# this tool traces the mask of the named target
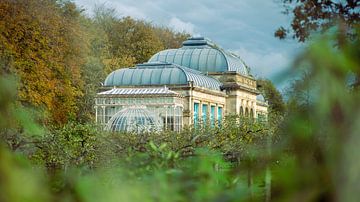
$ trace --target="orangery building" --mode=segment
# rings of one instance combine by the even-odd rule
[[[157,53],[150,58],[148,62],[127,68],[121,68],[109,74],[106,78],[100,92],[98,93],[95,101],[96,121],[110,131],[129,131],[140,132],[166,130],[180,131],[185,126],[207,124],[213,127],[218,127],[226,115],[237,114],[262,120],[266,119],[268,107],[267,103],[257,89],[256,80],[250,73],[250,69],[239,56],[224,50],[206,38],[200,37],[193,37],[183,42],[182,48],[164,50]]]

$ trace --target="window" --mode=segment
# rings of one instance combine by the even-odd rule
[[[207,122],[207,112],[208,106],[205,104],[203,104],[202,107],[202,118],[203,124],[206,124]]]
[[[222,115],[223,111],[222,107],[218,107],[218,114],[217,118],[218,122],[218,126],[221,126],[222,120]]]
[[[253,118],[254,118],[254,113],[252,108],[250,111],[250,117]]]
[[[210,123],[212,127],[215,125],[215,106],[211,106],[210,113]]]
[[[193,119],[194,123],[195,127],[198,123],[199,115],[199,103],[194,103],[194,116],[193,118],[194,120]]]
[[[169,130],[174,131],[174,117],[172,116],[168,116],[167,119],[167,125],[166,129]]]
[[[97,123],[104,124],[105,124],[104,121],[104,112],[102,107],[100,106],[96,108],[97,112]]]

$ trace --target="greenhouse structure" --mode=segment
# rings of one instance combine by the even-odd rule
[[[118,69],[108,75],[96,98],[95,104],[96,122],[104,126],[107,131],[128,131],[141,132],[165,130],[179,131],[186,125],[200,125],[207,124],[212,127],[219,126],[225,115],[232,114],[238,114],[256,119],[266,119],[268,105],[263,96],[258,92],[255,78],[250,74],[248,66],[237,56],[222,49],[209,40],[202,37],[192,37],[185,41],[181,48],[161,51],[152,56],[147,63],[139,64],[134,67]]]

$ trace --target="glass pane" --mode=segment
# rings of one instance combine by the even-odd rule
[[[122,79],[123,79],[122,82],[123,85],[132,85],[132,75],[134,74],[135,70],[133,69],[127,69],[129,70],[125,71],[124,75]]]
[[[207,60],[207,64],[208,70],[209,72],[213,72],[217,70],[215,69],[216,65],[216,59],[218,50],[210,49],[208,55]]]
[[[181,65],[183,55],[185,51],[180,49],[179,49],[176,54],[176,55],[174,59],[174,63],[177,64]]]
[[[203,124],[206,124],[207,120],[207,106],[208,105],[204,104],[202,106],[202,118]]]
[[[199,60],[201,49],[195,49],[192,53],[191,57],[190,68],[194,69],[199,70],[199,65],[198,67],[199,61]]]
[[[194,124],[196,127],[198,123],[199,113],[199,103],[194,103]]]
[[[210,49],[203,49],[200,54],[199,61],[199,65],[198,63],[199,69],[199,70],[204,72],[209,71],[207,67],[208,67],[207,64],[208,54]]]
[[[161,79],[160,75],[161,77],[161,72],[164,70],[160,69],[154,69],[150,79],[150,84],[152,84],[156,85],[161,84]]]
[[[131,84],[134,85],[141,85],[141,79],[145,69],[140,69],[142,70],[138,70],[134,75],[132,75],[133,78],[131,80]]]
[[[218,118],[217,116],[218,120],[218,125],[221,126],[222,118],[222,110],[223,112],[222,107],[218,107]]]
[[[145,69],[143,72],[142,80],[141,81],[141,85],[146,85],[150,84],[151,76],[153,70],[151,69]]]
[[[158,83],[162,85],[169,84],[171,83],[171,76],[172,68],[165,68],[162,71],[161,77],[160,79],[160,83]]]
[[[190,67],[190,65],[192,53],[194,50],[195,49],[186,49],[182,59],[182,66]]]
[[[170,63],[174,63],[175,56],[175,52],[173,51],[167,51],[167,55],[166,56],[165,61]]]
[[[162,62],[166,62],[165,58],[166,60],[166,54],[160,53],[158,59],[157,60]]]
[[[217,69],[215,70],[219,71],[223,71],[227,66],[225,57],[221,54],[220,53],[216,55],[216,65]]]
[[[212,127],[215,125],[215,106],[211,106],[210,119],[210,123]]]

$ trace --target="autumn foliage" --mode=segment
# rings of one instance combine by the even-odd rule
[[[28,104],[36,106],[44,106],[50,114],[51,118],[57,123],[61,123],[65,122],[68,116],[76,113],[76,101],[82,94],[81,90],[83,83],[81,80],[81,66],[84,60],[82,49],[78,45],[76,41],[80,39],[81,31],[78,24],[76,24],[76,12],[71,10],[75,7],[70,7],[66,5],[59,5],[52,1],[16,1],[6,0],[0,2],[0,17],[1,21],[0,28],[0,37],[1,55],[6,57],[9,69],[2,70],[8,73],[14,73],[18,76],[20,81],[19,92],[19,100],[24,104]]]
[[[130,66],[147,61],[152,55],[160,50],[174,45],[174,41],[171,45],[165,44],[171,39],[175,39],[175,46],[179,46],[181,41],[186,38],[188,34],[176,33],[168,29],[156,27],[146,22],[132,19],[128,17],[122,18],[116,17],[114,11],[104,8],[98,9],[94,18],[86,17],[75,4],[69,1],[39,0],[1,0],[0,5],[0,60],[2,64],[1,74],[15,74],[20,82],[18,88],[18,100],[24,105],[43,109],[45,121],[60,125],[66,123],[69,119],[88,120],[92,118],[92,107],[93,99],[97,89],[107,73],[119,68]]]

